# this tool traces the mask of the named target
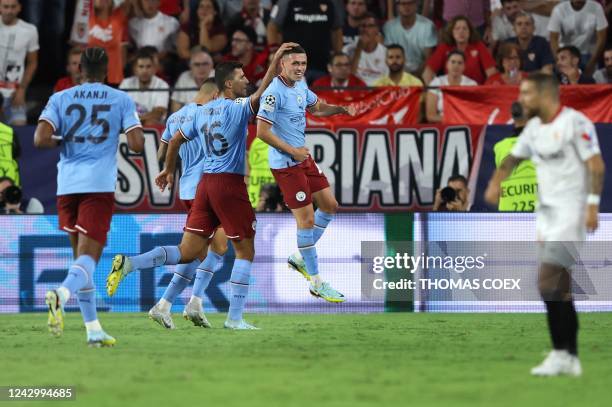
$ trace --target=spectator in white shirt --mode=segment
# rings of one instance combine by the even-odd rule
[[[612,84],[612,47],[609,46],[604,52],[604,67],[595,72],[593,77],[597,84]]]
[[[477,82],[463,75],[465,68],[465,55],[460,50],[452,50],[447,57],[446,68],[447,74],[435,78],[430,82],[429,86],[439,88],[429,90],[426,95],[426,117],[428,122],[433,123],[441,123],[443,120],[443,93],[439,86],[478,86]]]
[[[360,34],[359,39],[356,44],[350,44],[345,47],[343,51],[351,58],[351,69],[352,73],[365,82],[368,86],[372,86],[377,79],[388,74],[388,68],[386,64],[386,47],[381,44],[381,35],[375,15],[371,13],[367,13],[360,21]]]
[[[169,99],[169,86],[165,81],[155,75],[155,64],[153,56],[148,52],[138,51],[134,65],[134,71],[135,75],[123,80],[120,85],[120,89],[125,89],[135,102],[140,119],[143,125],[151,125],[162,124],[165,118],[167,111]]]
[[[214,69],[213,60],[210,54],[201,46],[194,46],[191,51],[191,55],[189,64],[190,69],[182,73],[179,77],[174,87],[178,89],[185,89],[190,88],[194,90],[184,91],[178,90],[173,92],[171,98],[171,111],[176,112],[184,105],[193,101],[199,89],[207,79],[214,76]]]
[[[166,53],[174,50],[175,46],[176,36],[179,29],[179,22],[174,18],[159,12],[160,0],[140,0],[142,12],[142,17],[135,17],[129,20],[129,33],[130,37],[138,49],[147,46],[155,46],[160,53],[160,59],[164,59]]]
[[[502,42],[512,37],[516,36],[514,29],[515,18],[524,11],[522,8],[519,0],[501,0],[502,9],[500,15],[496,15],[492,20],[492,37],[493,41],[491,49],[495,49],[499,42]],[[541,36],[548,39],[549,34],[548,32],[547,19],[537,14],[531,14],[535,31],[535,35]]]
[[[37,28],[33,25],[25,22],[17,17],[22,9],[19,0],[0,0],[0,91],[4,98],[3,108],[6,121],[10,124],[17,126],[27,124],[25,98],[28,87],[37,69],[39,44]]]
[[[559,48],[566,46],[574,46],[581,51],[581,64],[586,75],[592,75],[596,68],[597,62],[602,56],[606,40],[608,23],[602,6],[594,0],[570,0],[558,4],[554,9],[548,26],[552,51],[555,56]]]

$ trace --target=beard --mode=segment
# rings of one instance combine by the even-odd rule
[[[403,69],[403,65],[397,64],[393,64],[389,66],[389,69],[390,73],[394,73],[393,74],[401,72]]]

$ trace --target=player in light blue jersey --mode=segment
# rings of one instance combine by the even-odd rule
[[[257,115],[257,136],[272,147],[269,150],[269,161],[271,170],[282,192],[286,204],[292,211],[297,222],[297,242],[299,254],[290,255],[288,262],[291,267],[298,271],[311,283],[309,289],[311,294],[331,302],[343,302],[346,298],[328,283],[323,281],[319,275],[317,254],[315,245],[322,235],[335,213],[338,205],[327,180],[310,155],[305,145],[306,110],[324,116],[339,114],[354,115],[354,109],[324,103],[309,89],[304,79],[307,63],[307,57],[303,48],[295,47],[285,52],[281,60],[282,72],[272,82],[262,96],[259,111]],[[313,200],[318,208],[315,212],[312,204]]]
[[[114,194],[117,177],[117,162],[116,158],[120,132],[126,132],[129,148],[136,152],[143,152],[144,138],[134,103],[128,95],[103,84],[109,59],[102,48],[88,48],[82,54],[80,68],[86,83],[52,95],[41,115],[35,134],[34,145],[39,148],[53,148],[59,145],[61,149],[57,181],[57,204],[60,229],[68,232],[75,260],[59,288],[46,293],[46,302],[48,309],[48,328],[54,335],[61,335],[64,324],[64,306],[70,297],[76,293],[87,332],[88,345],[93,346],[113,346],[116,340],[104,332],[97,318],[93,273],[105,245],[114,206]]]
[[[174,275],[162,297],[149,311],[149,317],[164,327],[172,330],[175,326],[170,313],[172,304],[178,295],[195,279],[192,295],[183,312],[184,318],[191,321],[194,325],[207,328],[211,327],[202,309],[202,300],[204,293],[203,282],[223,263],[223,256],[227,250],[227,239],[222,228],[219,228],[211,242],[206,268],[198,268],[205,256],[190,263],[177,265]],[[202,173],[204,154],[201,144],[198,139],[191,143],[182,144],[179,151],[182,169],[179,184],[179,196],[188,211],[191,208]],[[183,123],[193,121],[199,107],[218,97],[219,91],[214,79],[210,78],[202,85],[193,102],[184,106],[168,118],[165,129],[162,135],[158,155],[160,162],[165,159],[168,144],[173,135]]]
[[[169,142],[165,167],[155,180],[162,191],[169,185],[173,184],[177,155],[182,144],[199,137],[205,153],[203,175],[197,190],[195,200],[188,216],[181,245],[158,247],[147,253],[129,258],[122,256],[122,262],[113,267],[107,279],[107,287],[114,292],[121,281],[131,270],[190,262],[196,259],[207,247],[217,228],[222,225],[235,250],[236,257],[230,279],[231,290],[229,314],[224,326],[230,329],[257,329],[244,321],[242,314],[248,294],[251,266],[254,255],[255,216],[249,200],[244,179],[245,157],[248,122],[259,106],[260,97],[273,78],[283,52],[298,44],[288,43],[282,45],[276,53],[258,90],[249,97],[245,97],[248,83],[240,63],[230,62],[220,64],[215,70],[215,79],[224,97],[212,101],[200,108],[193,121],[185,123]]]

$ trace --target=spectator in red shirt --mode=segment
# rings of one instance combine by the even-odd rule
[[[180,58],[187,61],[190,57],[190,51],[193,46],[199,45],[206,48],[213,56],[218,55],[226,46],[228,42],[228,37],[220,16],[220,9],[216,0],[201,0],[196,11],[197,20],[183,25],[177,39],[177,51]]]
[[[237,61],[243,64],[243,70],[250,83],[256,84],[264,77],[267,67],[267,52],[257,53],[253,50],[257,39],[257,35],[251,27],[245,26],[236,30],[232,35],[231,46],[231,51],[223,59],[227,61]]]
[[[352,87],[363,87],[367,86],[363,81],[351,73],[351,62],[349,56],[344,53],[334,53],[331,58],[327,66],[329,74],[316,80],[312,83],[312,87],[337,87],[341,88]]]
[[[499,72],[489,77],[485,83],[487,85],[519,85],[522,79],[526,77],[525,73],[521,71],[521,57],[520,48],[517,44],[506,42],[499,47],[497,55],[497,63]]]
[[[436,74],[445,68],[445,63],[449,52],[456,49],[462,51],[465,56],[465,76],[474,80],[479,84],[483,84],[487,78],[498,72],[495,66],[495,61],[487,47],[479,38],[479,36],[468,19],[463,16],[459,16],[452,19],[448,25],[444,34],[443,42],[439,45],[427,62],[427,66],[423,74],[424,81],[429,84]]]
[[[80,83],[80,60],[82,52],[82,49],[78,47],[73,47],[69,52],[67,58],[66,71],[68,75],[61,78],[55,84],[53,89],[54,93],[76,86]]]

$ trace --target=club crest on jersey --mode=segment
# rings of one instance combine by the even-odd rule
[[[274,95],[268,95],[264,98],[264,102],[262,106],[262,109],[269,112],[273,112],[275,108],[276,99]]]
[[[297,97],[297,101],[298,105],[300,105],[301,107],[303,100],[303,99],[301,95],[298,95]]]
[[[306,198],[306,193],[303,191],[298,191],[295,196],[297,201],[299,202],[303,202]]]

